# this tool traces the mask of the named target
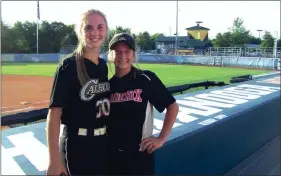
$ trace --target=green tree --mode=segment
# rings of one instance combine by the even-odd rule
[[[16,22],[12,28],[11,30],[13,38],[14,45],[16,49],[14,52],[21,53],[30,53],[32,52],[32,48],[35,42],[35,49],[36,47],[36,28],[35,26],[35,31],[32,31],[32,25],[28,22],[23,22],[25,23],[20,22]],[[35,32],[35,37],[31,37],[34,35]]]
[[[121,33],[125,33],[132,34],[131,31],[131,29],[129,28],[124,28],[121,26],[117,26],[115,30],[115,34]]]
[[[143,51],[152,50],[154,47],[154,42],[151,38],[149,33],[147,31],[139,33],[136,37],[137,38],[136,41],[137,45],[141,48],[139,49]]]
[[[154,42],[158,37],[163,37],[165,35],[162,33],[156,33],[152,35],[151,34],[151,38]]]
[[[157,49],[155,47],[155,41],[158,37],[162,37],[165,35],[162,33],[156,33],[152,35],[151,34],[151,38],[152,42],[151,40],[152,44],[152,50],[153,50]]]
[[[263,39],[260,46],[263,47],[273,47],[274,45],[274,39],[270,32],[266,31],[265,32],[263,38]]]
[[[53,42],[55,39],[53,31],[49,22],[47,21],[42,21],[41,25],[40,23],[39,34],[39,52],[42,53],[52,53],[54,48],[54,42]]]
[[[249,36],[250,31],[245,28],[243,24],[244,22],[241,17],[236,17],[233,22],[233,26],[230,28],[232,45],[235,46],[240,46],[240,47],[244,45],[249,43],[250,35]]]
[[[232,34],[229,32],[227,32],[222,34],[220,33],[217,34],[215,40],[214,38],[212,42],[214,46],[215,47],[228,47],[233,46],[232,41]]]
[[[13,53],[14,49],[14,41],[13,41],[14,39],[12,35],[11,27],[6,24],[1,20],[1,49],[2,53]]]
[[[135,41],[137,40],[137,37],[133,32],[132,36]]]
[[[78,43],[78,39],[75,32],[74,27],[74,25],[67,25],[66,28],[66,34],[62,40],[61,41],[61,45],[62,47],[66,45],[77,45]]]
[[[64,23],[58,22],[53,22],[49,25],[51,25],[51,32],[53,39],[53,45],[52,52],[56,52],[55,53],[59,52],[62,47],[63,47],[63,43],[62,42],[65,37],[68,33],[68,29],[66,25]]]
[[[101,48],[101,52],[106,52],[108,49],[109,42],[111,41],[115,34],[122,33],[127,33],[132,35],[131,30],[132,29],[126,28],[121,27],[123,26],[118,26],[114,29],[108,29],[108,32],[107,37],[104,42],[104,43]]]
[[[63,46],[66,45],[71,44],[75,45],[77,44],[77,40],[76,36],[74,32],[74,25],[72,26],[68,26],[60,22],[54,22],[50,23],[46,21],[44,21],[40,24],[39,37],[39,52],[42,53],[58,53]]]
[[[238,17],[234,19],[232,27],[231,26],[228,30],[228,32],[222,33],[224,34],[220,33],[217,34],[215,39],[212,40],[212,44],[217,47],[233,47],[235,46],[242,47],[250,42],[258,43],[259,42],[252,37],[251,36],[249,30],[246,30],[246,29],[243,24],[245,22],[239,17]]]
[[[34,22],[32,22],[32,23],[27,21],[23,23],[23,29],[24,29],[23,33],[24,37],[28,44],[30,54],[31,53],[36,53],[37,49],[37,24]]]

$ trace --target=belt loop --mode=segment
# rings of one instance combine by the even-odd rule
[[[94,134],[93,134],[94,136],[99,136],[100,134],[99,128],[96,129],[94,129]],[[92,135],[92,134],[91,135]]]
[[[96,136],[105,135],[106,133],[107,128],[106,130],[107,127],[105,126],[101,128],[98,128],[94,129],[94,131],[93,135]]]
[[[79,128],[78,131],[78,135],[83,136],[87,136],[88,134],[88,129],[84,128]]]

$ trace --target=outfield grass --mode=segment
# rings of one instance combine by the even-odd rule
[[[162,64],[138,64],[138,68],[150,70],[156,73],[166,86],[170,86],[191,83],[202,81],[224,81],[225,83],[229,83],[229,79],[234,76],[245,75],[245,74],[256,75],[271,72],[270,70],[258,70],[239,68],[214,67],[200,66],[182,65]],[[53,76],[57,66],[57,64],[37,63],[11,63],[7,64],[2,64],[2,75],[28,75],[49,76]],[[113,74],[114,70],[114,66],[112,64],[108,66],[112,69],[109,69],[109,78],[111,78]]]

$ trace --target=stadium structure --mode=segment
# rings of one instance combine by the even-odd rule
[[[177,53],[181,55],[187,55],[192,54],[201,53],[208,48],[211,47],[211,44],[208,37],[208,32],[210,29],[199,25],[203,22],[196,22],[197,24],[198,25],[186,28],[187,32],[187,36],[178,36],[177,39],[178,40],[177,44],[178,46]],[[175,54],[175,46],[176,36],[159,36],[155,41],[155,47],[156,49],[158,54]]]

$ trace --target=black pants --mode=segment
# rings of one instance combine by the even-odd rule
[[[110,160],[109,158],[110,164],[110,174],[113,175],[154,175],[154,155],[152,154],[148,154],[147,151],[144,152],[136,150],[127,150],[119,151],[119,149],[112,149],[111,147],[110,152]]]
[[[61,159],[64,164],[69,175],[109,175],[108,163],[107,136],[70,136],[62,135],[60,142],[60,147]]]

